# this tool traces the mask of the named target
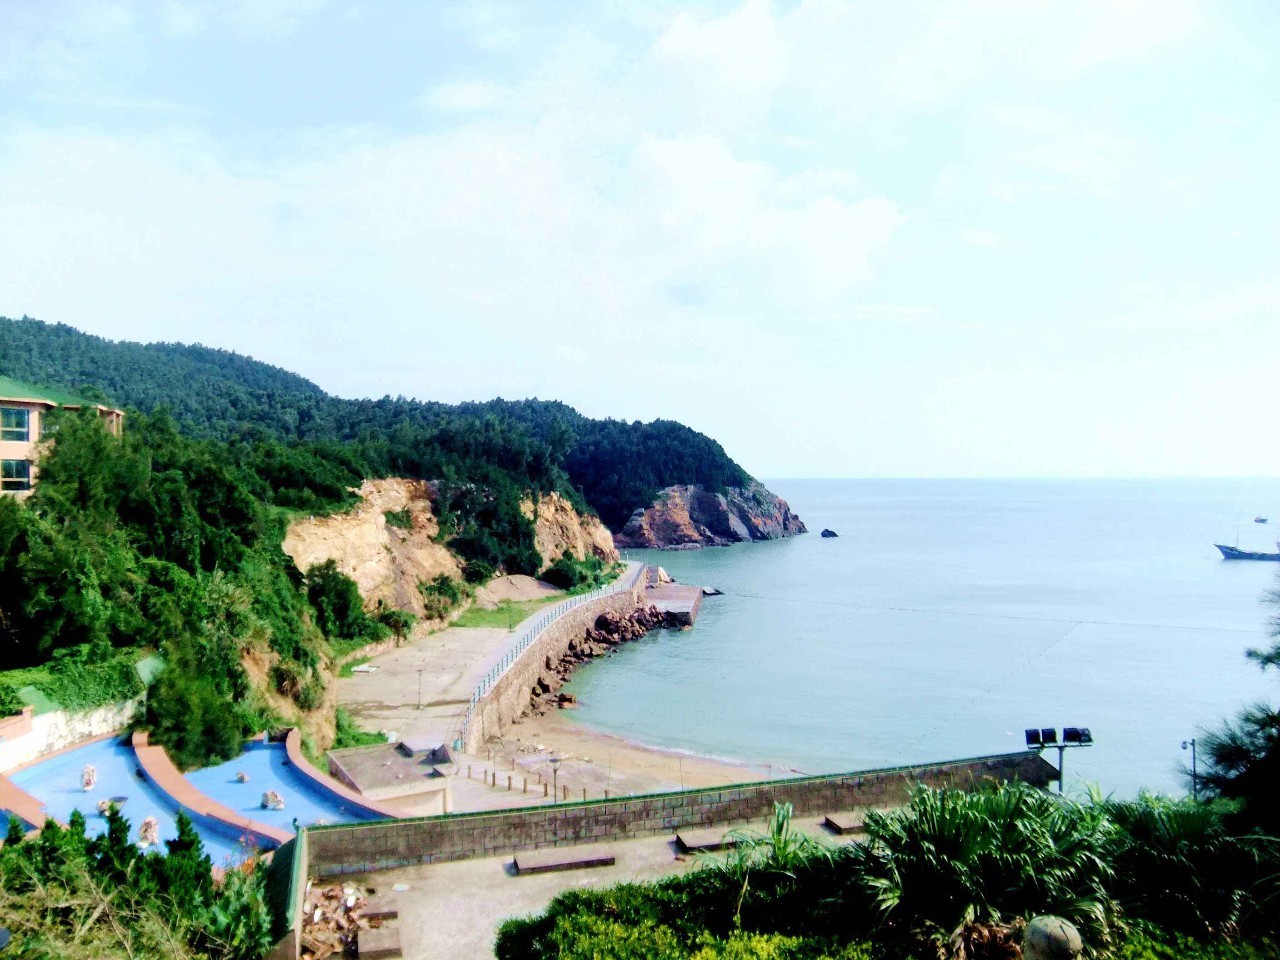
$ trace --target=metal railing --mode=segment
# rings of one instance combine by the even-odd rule
[[[478,683],[470,699],[468,707],[461,724],[459,738],[464,741],[476,706],[481,699],[516,662],[524,651],[531,645],[557,620],[574,609],[601,598],[632,589],[645,570],[645,564],[630,562],[626,571],[612,583],[589,592],[569,598],[544,611],[520,625],[518,636]]]

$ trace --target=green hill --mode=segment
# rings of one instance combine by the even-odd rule
[[[658,420],[648,423],[589,419],[559,401],[498,399],[453,405],[390,397],[351,400],[332,396],[303,377],[232,352],[196,345],[110,341],[64,325],[0,318],[0,374],[75,392],[147,413],[166,408],[186,434],[217,439],[268,438],[287,442],[358,443],[369,469],[436,478],[440,463],[431,448],[440,444],[501,470],[515,469],[538,487],[577,495],[617,531],[636,508],[648,505],[664,486],[695,483],[712,490],[744,485],[750,477],[714,440],[677,422]]]

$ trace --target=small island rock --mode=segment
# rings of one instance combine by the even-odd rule
[[[821,532],[820,536],[823,538],[836,538],[840,535],[833,530],[824,528]]]

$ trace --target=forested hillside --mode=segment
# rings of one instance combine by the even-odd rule
[[[399,473],[433,479],[445,477],[457,457],[519,475],[535,490],[557,490],[595,510],[609,527],[618,530],[637,507],[648,505],[664,486],[695,483],[711,490],[744,485],[750,478],[714,440],[681,424],[662,420],[647,423],[588,419],[561,402],[536,400],[492,401],[451,405],[398,398],[351,400],[333,397],[302,377],[231,352],[200,346],[114,342],[64,326],[0,318],[0,374],[48,386],[70,388],[143,413],[166,407],[184,433],[222,440],[257,437],[296,442],[358,444],[361,464],[374,473]]]

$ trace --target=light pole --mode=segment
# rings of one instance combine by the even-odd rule
[[[553,755],[549,760],[553,773],[553,802],[558,800],[559,796],[558,791],[558,767],[562,759]]]
[[[1192,785],[1193,801],[1198,801],[1198,776],[1196,746],[1196,738],[1182,741],[1181,748],[1184,750],[1190,749],[1192,761]]]
[[[422,677],[425,668],[418,668],[417,671],[418,680],[417,703],[417,707],[416,709],[420,711],[422,708],[422,693],[421,691]]]
[[[1065,748],[1070,747],[1086,747],[1094,744],[1090,728],[1064,727],[1063,738],[1059,743],[1056,728],[1029,728],[1025,730],[1026,747],[1039,753],[1048,747],[1057,748],[1059,755],[1058,775],[1059,793],[1063,794],[1064,784],[1064,766]]]

